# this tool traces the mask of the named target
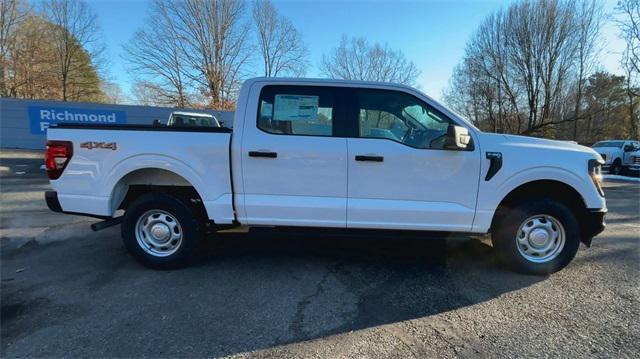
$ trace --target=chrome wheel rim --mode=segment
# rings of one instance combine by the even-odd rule
[[[536,263],[543,263],[548,262],[556,258],[561,252],[565,244],[566,237],[564,228],[560,222],[555,218],[549,215],[537,215],[528,218],[520,225],[515,238],[517,247],[521,255],[529,261]]]
[[[137,241],[139,246],[147,253],[156,257],[165,257],[174,253],[179,249],[182,242],[183,233],[180,224],[174,216],[167,212],[162,210],[155,209],[146,212],[140,216],[136,224],[135,231]]]

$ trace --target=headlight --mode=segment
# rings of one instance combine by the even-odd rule
[[[590,159],[588,162],[588,172],[590,177],[598,191],[598,193],[604,198],[604,193],[601,185],[602,183],[602,174],[601,167],[604,162],[600,159]]]

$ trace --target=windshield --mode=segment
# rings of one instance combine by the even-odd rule
[[[594,144],[592,147],[609,147],[622,148],[624,141],[602,141]]]
[[[174,114],[170,123],[170,125],[175,126],[204,127],[218,127],[218,123],[214,118],[207,116],[199,116],[179,114]]]

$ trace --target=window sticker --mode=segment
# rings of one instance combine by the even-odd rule
[[[317,121],[319,98],[318,96],[296,95],[275,95],[274,114],[274,120],[285,121]]]
[[[272,117],[273,105],[270,103],[263,101],[262,100],[261,113],[261,117],[267,117],[271,118]]]

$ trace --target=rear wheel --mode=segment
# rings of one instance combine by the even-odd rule
[[[498,220],[492,234],[492,241],[500,259],[513,270],[524,273],[541,275],[553,273],[565,267],[576,255],[580,241],[580,235],[578,222],[571,210],[561,203],[550,199],[534,199],[511,208]]]
[[[193,259],[195,251],[198,247],[203,235],[203,227],[193,206],[176,197],[163,193],[154,193],[144,195],[135,200],[126,210],[121,228],[124,245],[136,260],[148,267],[156,269],[171,269],[186,266]]]

